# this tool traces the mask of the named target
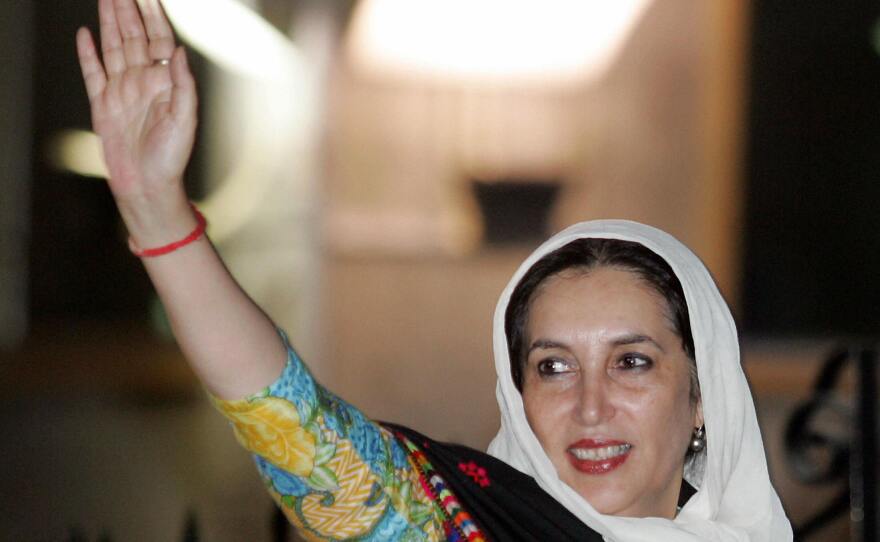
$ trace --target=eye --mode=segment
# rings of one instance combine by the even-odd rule
[[[550,358],[539,361],[536,366],[537,370],[540,376],[545,377],[553,376],[562,374],[573,371],[572,363],[559,358]]]
[[[627,353],[620,357],[617,363],[618,367],[625,370],[643,370],[648,369],[653,366],[653,361],[650,357],[637,353]]]

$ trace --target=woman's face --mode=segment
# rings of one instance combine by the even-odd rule
[[[690,402],[689,360],[668,316],[666,300],[632,272],[606,266],[585,272],[571,269],[546,279],[532,299],[525,331],[527,361],[524,370],[523,397],[528,422],[563,480],[601,513],[634,517],[674,517],[687,449],[694,428],[702,425],[701,405]]]

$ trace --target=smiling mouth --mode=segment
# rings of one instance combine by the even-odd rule
[[[600,442],[589,440],[584,440],[570,446],[567,450],[569,459],[576,470],[589,474],[603,474],[613,471],[626,461],[633,446],[629,443],[619,442]]]

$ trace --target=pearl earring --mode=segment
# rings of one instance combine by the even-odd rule
[[[706,444],[705,435],[705,431],[703,426],[694,429],[691,442],[689,447],[692,452],[697,453],[701,452],[705,448]]]

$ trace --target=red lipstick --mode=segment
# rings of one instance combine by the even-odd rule
[[[574,468],[587,474],[605,474],[614,470],[623,464],[629,456],[632,446],[628,443],[621,441],[609,439],[582,439],[570,445],[567,450],[567,456]],[[590,457],[601,455],[605,457]]]

